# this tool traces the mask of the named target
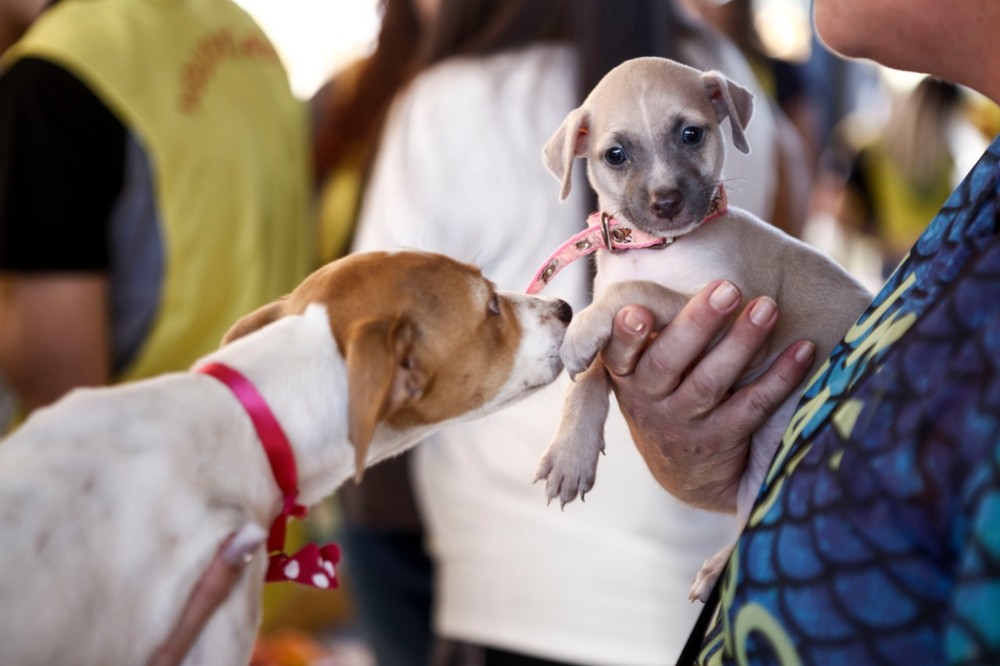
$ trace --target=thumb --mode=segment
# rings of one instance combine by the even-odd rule
[[[639,358],[652,336],[655,317],[648,309],[637,305],[627,305],[618,312],[613,323],[612,336],[608,344],[602,352],[602,359],[610,374],[618,376],[626,376],[633,372]]]

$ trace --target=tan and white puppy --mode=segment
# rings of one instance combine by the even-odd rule
[[[37,411],[0,448],[0,664],[35,665],[67,664],[144,665],[176,621],[183,603],[224,537],[249,525],[265,531],[280,510],[282,496],[247,412],[226,385],[204,373],[182,372],[117,387],[77,390],[50,407]],[[239,371],[255,385],[286,432],[297,463],[301,504],[312,506],[365,467],[406,450],[441,425],[490,413],[551,382],[563,370],[558,353],[572,310],[562,301],[499,292],[475,268],[432,253],[358,254],[320,268],[289,295],[239,320],[226,336],[223,346],[200,362],[221,362]],[[247,664],[254,644],[266,558],[261,551],[200,637],[184,664]]]
[[[743,210],[732,208],[702,224],[718,204],[725,149],[721,123],[728,117],[735,147],[750,152],[744,133],[752,112],[752,93],[716,72],[704,72],[664,58],[640,58],[622,63],[603,78],[580,107],[569,114],[542,151],[546,165],[562,183],[562,198],[570,192],[573,160],[585,157],[589,182],[596,192],[600,209],[627,227],[665,240],[662,248],[598,252],[594,302],[574,317],[562,349],[563,362],[572,376],[582,372],[568,394],[560,428],[541,461],[536,477],[546,479],[546,494],[565,503],[593,488],[598,457],[604,448],[603,425],[607,415],[609,383],[604,368],[594,359],[610,338],[614,315],[626,304],[642,304],[656,313],[658,328],[669,322],[693,294],[712,281],[723,277],[738,285],[746,301],[765,295],[777,301],[782,315],[768,342],[740,381],[745,384],[761,374],[790,343],[806,337],[817,345],[817,359],[823,359],[870,302],[871,294],[829,258]],[[737,516],[745,524],[761,483],[801,392],[794,393],[752,438],[750,460],[739,489]],[[704,599],[728,556],[729,548],[708,561],[696,578],[691,597]]]

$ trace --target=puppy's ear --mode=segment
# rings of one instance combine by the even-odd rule
[[[749,123],[753,108],[753,94],[743,87],[728,79],[718,72],[710,71],[703,75],[705,90],[709,100],[714,108],[719,122],[729,116],[734,145],[745,154],[751,151],[744,132]]]
[[[394,321],[373,320],[357,323],[347,335],[345,352],[349,390],[348,408],[349,438],[355,448],[356,481],[360,482],[363,477],[368,450],[377,425],[399,409],[420,399],[427,385],[427,376],[419,369],[415,356],[416,327],[405,318]]]
[[[283,298],[264,306],[241,318],[224,334],[221,344],[225,345],[237,339],[245,336],[284,316],[285,312],[285,299]]]
[[[561,181],[560,200],[565,200],[571,190],[573,160],[578,156],[585,156],[588,148],[589,130],[588,132],[589,114],[581,107],[569,113],[560,126],[546,144],[543,150],[543,160],[546,166],[555,177]]]

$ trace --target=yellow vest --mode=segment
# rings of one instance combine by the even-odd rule
[[[24,55],[50,60],[83,81],[137,138],[145,150],[152,166],[164,255],[164,273],[157,314],[144,343],[118,382],[189,367],[195,359],[217,347],[224,332],[241,316],[291,290],[313,266],[307,216],[309,189],[307,108],[292,96],[284,69],[269,41],[248,15],[228,0],[64,0],[45,11],[22,40],[5,53],[4,66]]]
[[[872,194],[874,210],[873,215],[879,236],[893,264],[904,256],[925,230],[928,220],[932,220],[947,199],[953,188],[950,178],[952,167],[951,162],[940,165],[937,178],[933,182],[922,184],[910,182],[902,171],[888,156],[880,144],[875,143],[862,153],[863,166]]]

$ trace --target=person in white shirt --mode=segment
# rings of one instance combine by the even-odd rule
[[[548,507],[542,487],[532,484],[538,459],[557,427],[567,380],[563,379],[522,403],[480,421],[449,428],[417,447],[411,475],[426,531],[426,543],[435,565],[434,631],[440,638],[435,664],[613,664],[617,666],[657,666],[675,659],[699,610],[687,600],[688,588],[702,561],[736,536],[731,519],[683,506],[658,486],[635,449],[622,416],[613,409],[606,432],[608,454],[601,461],[598,484],[583,503]],[[523,290],[546,255],[583,226],[593,200],[582,180],[567,202],[559,202],[559,184],[542,166],[541,149],[565,116],[609,68],[630,57],[661,54],[704,69],[715,69],[755,91],[755,79],[737,50],[664,0],[577,0],[558,2],[439,0],[437,17],[423,51],[427,64],[398,97],[388,117],[363,199],[353,251],[411,248],[440,252],[477,265],[503,290]],[[748,130],[749,156],[730,148],[726,176],[731,202],[766,218],[774,207],[774,119],[767,104],[759,104]],[[562,271],[545,293],[568,300],[578,312],[588,301],[590,275],[585,261]]]

